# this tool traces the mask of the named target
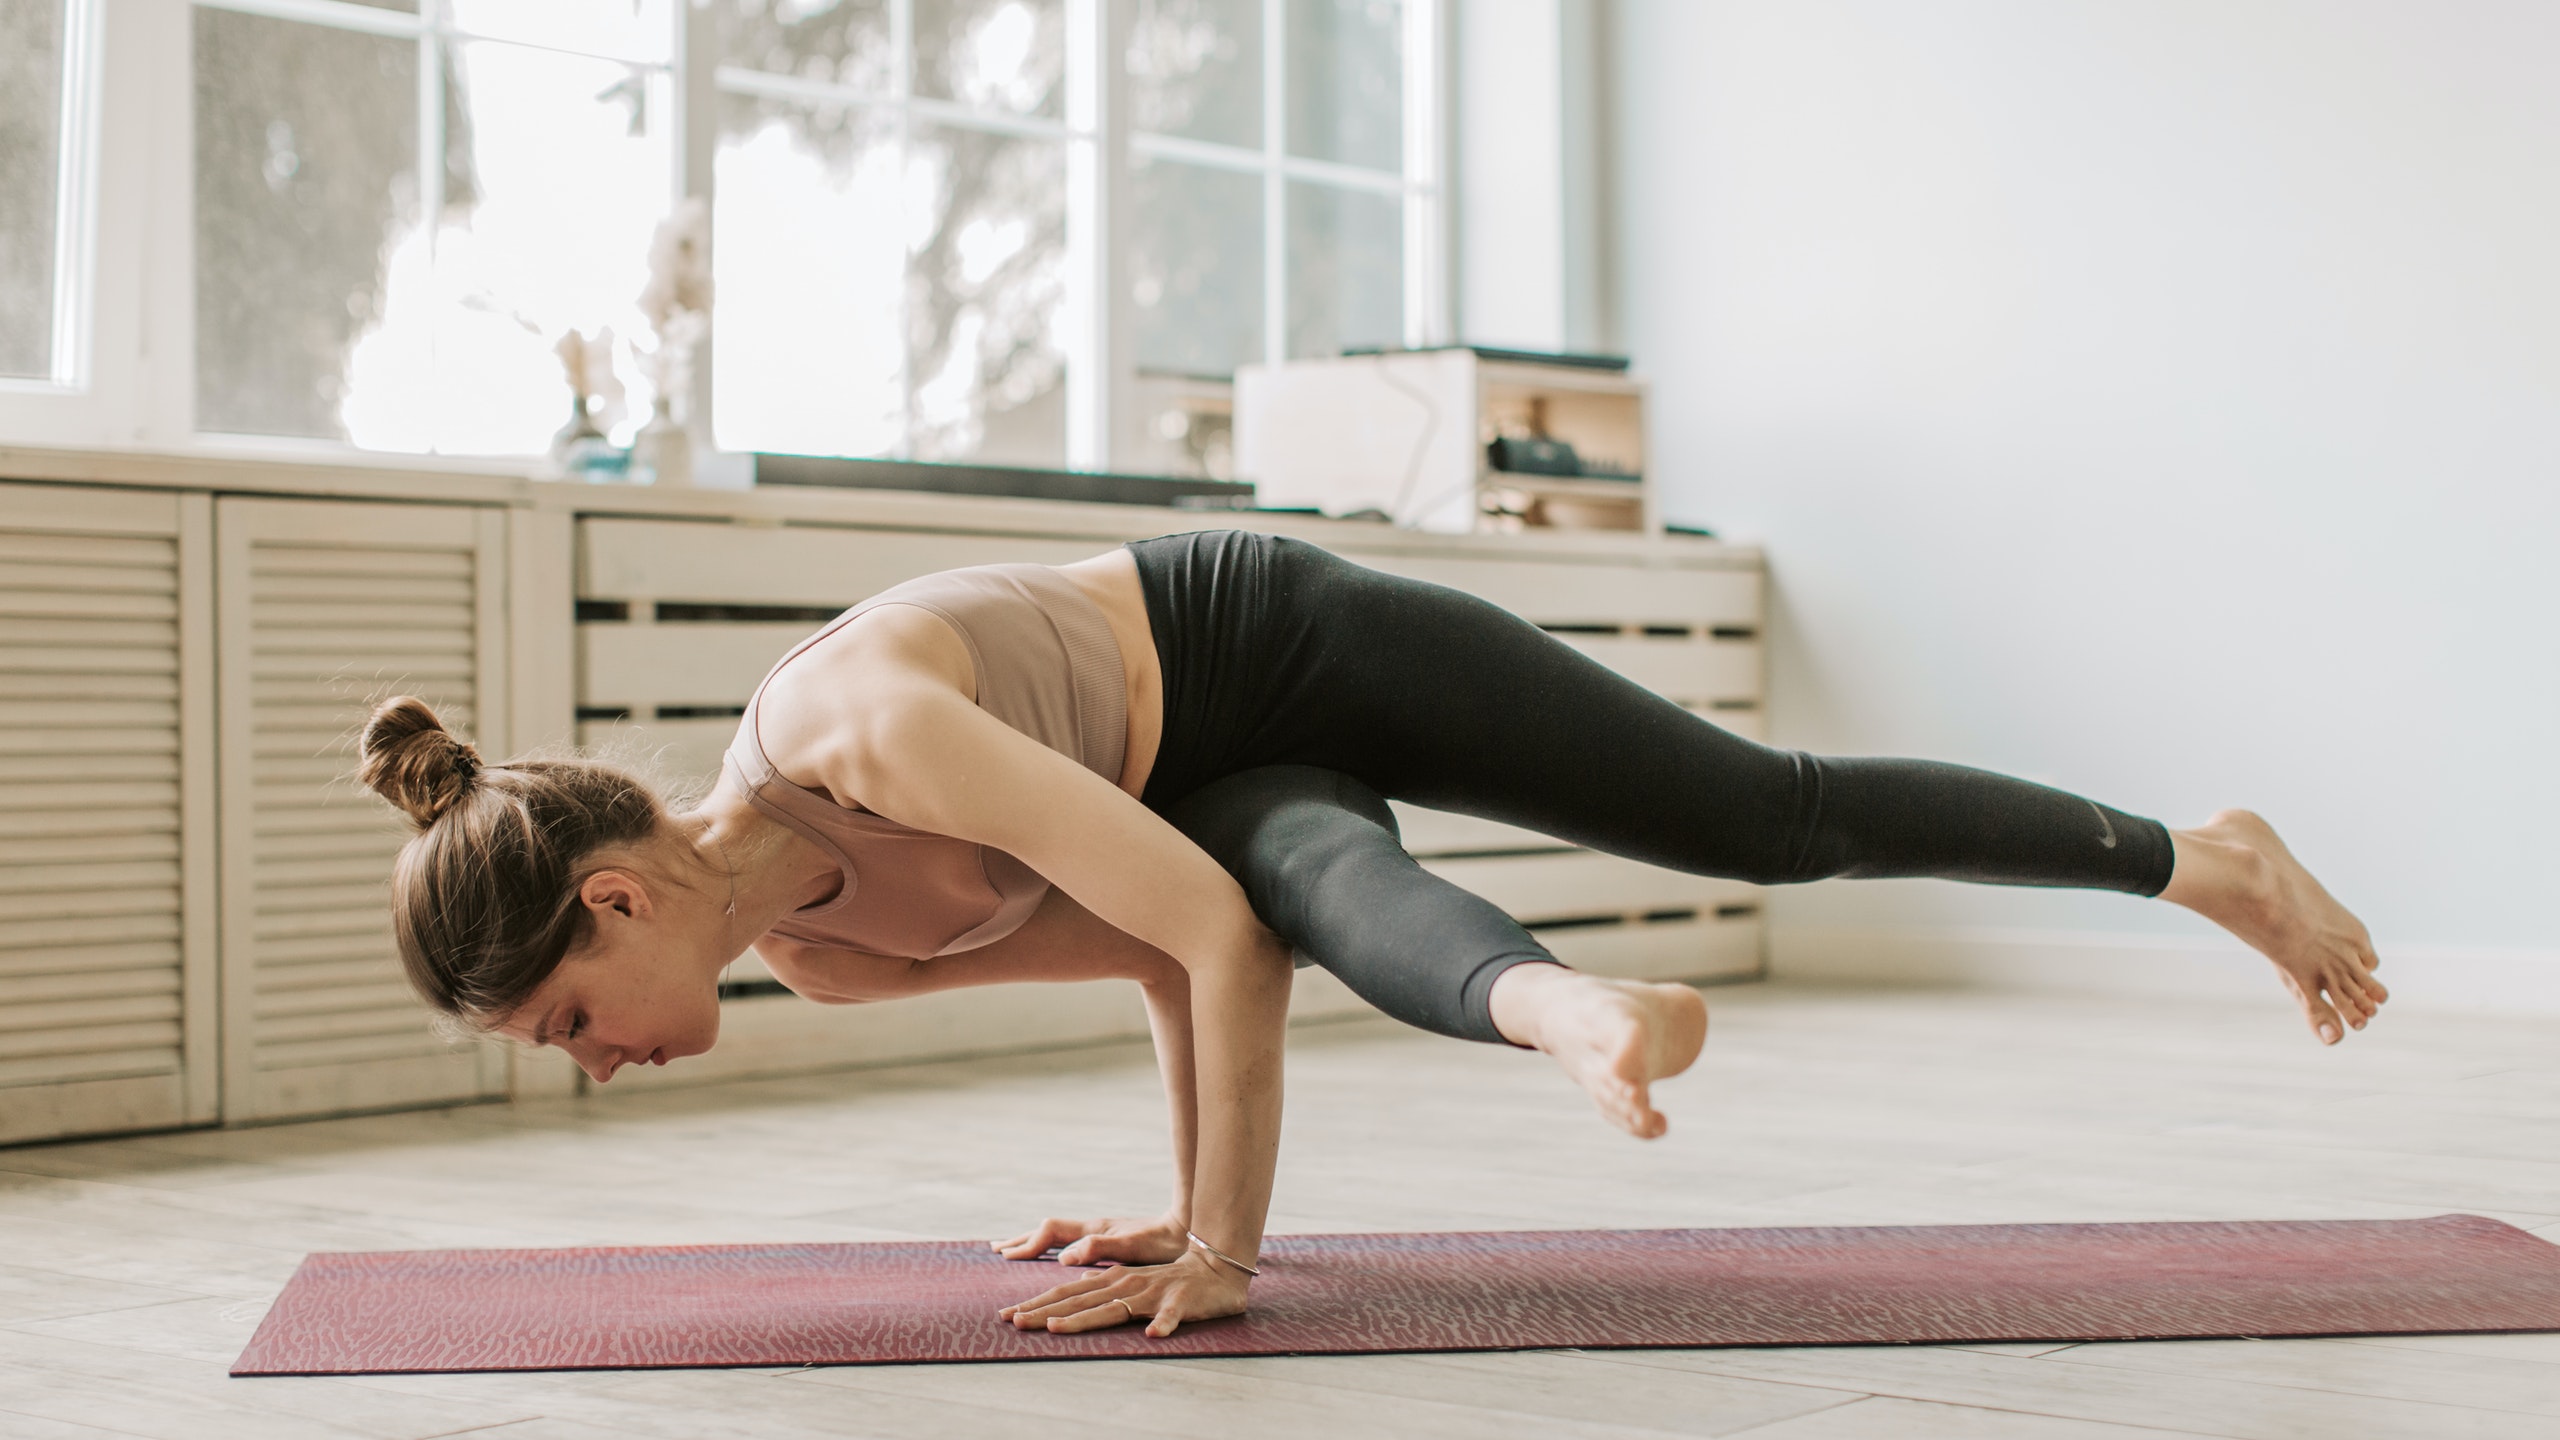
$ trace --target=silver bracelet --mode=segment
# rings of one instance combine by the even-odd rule
[[[1186,1236],[1191,1243],[1215,1259],[1235,1268],[1250,1276],[1259,1276],[1260,1270],[1224,1253],[1204,1240],[1195,1233],[1186,1231]]]

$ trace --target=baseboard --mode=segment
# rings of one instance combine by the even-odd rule
[[[2222,937],[1989,927],[1888,929],[1797,926],[1781,922],[1770,927],[1770,977],[1781,980],[1987,988],[2138,997],[2200,999],[2263,998],[2270,987],[2264,962],[2237,941]],[[2386,943],[2379,945],[2393,1006],[2409,1009],[2539,1016],[2560,1015],[2560,950]]]

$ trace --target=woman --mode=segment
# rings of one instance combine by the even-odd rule
[[[1150,1334],[1245,1309],[1277,1160],[1283,1028],[1295,949],[1395,1016],[1444,1033],[1545,1051],[1629,1133],[1663,1134],[1649,1083],[1687,1068],[1703,1045],[1706,1009],[1694,989],[1593,978],[1565,968],[1498,910],[1427,875],[1403,853],[1382,796],[1501,820],[1651,863],[1762,882],[1913,875],[2153,894],[2213,918],[2272,959],[2324,1044],[2365,1023],[2385,998],[2366,933],[2253,814],[2228,810],[2185,832],[2024,781],[1928,761],[1818,758],[1746,742],[1632,684],[1515,617],[1462,593],[1374,573],[1295,540],[1213,531],[1144,541],[1071,566],[983,566],[913,580],[858,605],[777,663],[748,706],[718,785],[697,809],[670,815],[642,785],[610,767],[570,760],[486,766],[413,698],[379,708],[362,736],[363,778],[421,826],[399,860],[392,906],[410,979],[438,1009],[529,1044],[563,1047],[593,1079],[706,1051],[718,1033],[717,976],[749,944],[790,989],[822,1003],[859,1003],[976,984],[1125,977],[1143,986],[1173,1119],[1175,1193],[1163,1217],[1046,1222],[996,1247],[1007,1257],[1119,1262],[1003,1310],[1015,1326],[1077,1331],[1145,1320]]]

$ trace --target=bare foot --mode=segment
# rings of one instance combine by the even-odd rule
[[[2373,972],[2380,964],[2365,926],[2325,890],[2257,814],[2237,809],[2218,812],[2200,827],[2172,832],[2176,867],[2162,898],[2188,907],[2230,931],[2273,961],[2322,1044],[2337,1044],[2347,1027],[2361,1030],[2389,996]]]
[[[1627,981],[1587,975],[1556,964],[1516,965],[1497,978],[1491,999],[1496,1026],[1506,1038],[1549,1054],[1592,1097],[1608,1120],[1639,1138],[1656,1138],[1667,1131],[1668,1121],[1650,1105],[1650,1083],[1683,1072],[1698,1058],[1707,1032],[1707,1011],[1702,997],[1688,986]]]

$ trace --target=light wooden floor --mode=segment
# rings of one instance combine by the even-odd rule
[[[1764,1440],[1864,1437],[2549,1437],[2560,1434],[2560,1335],[2103,1345],[1494,1354],[752,1371],[231,1380],[222,1373],[301,1254],[312,1249],[981,1236],[1037,1216],[1146,1206],[1162,1197],[1159,1110],[1142,1050],[1115,1049],[605,1098],[0,1152],[0,1435],[224,1437],[715,1437],[1072,1435],[1573,1437],[1746,1434]],[[2401,1015],[2334,1053],[2313,1046],[2276,1001],[2248,1010],[2014,996],[1747,987],[1709,991],[1717,1020],[1706,1063],[1667,1089],[1672,1135],[1649,1147],[1608,1133],[1541,1060],[1361,1022],[1301,1030],[1292,1041],[1290,1118],[1274,1230],[2405,1216],[2469,1209],[2560,1237],[2560,1050],[2548,1024]]]

